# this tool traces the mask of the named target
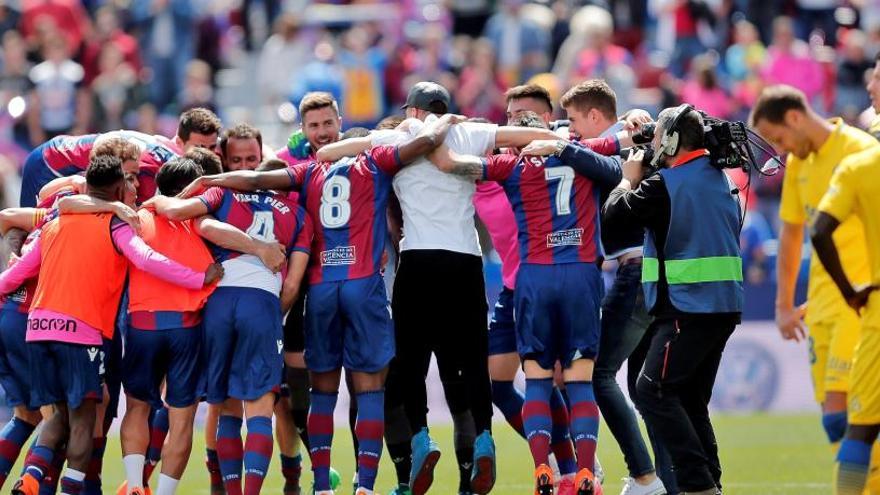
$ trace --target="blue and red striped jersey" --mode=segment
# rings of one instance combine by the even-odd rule
[[[386,207],[394,175],[402,168],[396,146],[379,146],[355,157],[347,157],[335,162],[315,162],[298,164],[288,169],[292,186],[300,190],[300,201],[311,218],[315,232],[309,269],[309,283],[315,283],[363,278],[379,272],[387,234]]]
[[[88,168],[91,151],[102,139],[120,138],[138,145],[141,150],[138,178],[139,182],[138,193],[138,202],[142,202],[155,195],[156,188],[155,177],[161,167],[180,152],[172,140],[161,136],[154,136],[135,131],[119,130],[101,134],[92,134],[76,136],[63,135],[54,137],[45,143],[42,149],[43,160],[55,176],[64,177],[82,173]]]
[[[213,187],[204,192],[199,198],[217,219],[234,226],[256,239],[268,242],[277,242],[285,246],[289,254],[294,251],[309,253],[309,245],[311,241],[311,225],[302,209],[283,195],[265,191],[251,192],[242,192],[228,189]],[[221,262],[241,256],[243,254],[212,245],[212,250],[216,260]]]
[[[296,250],[308,254],[312,239],[312,229],[311,222],[303,209],[283,195],[266,191],[246,192],[217,188],[210,188],[198,197],[207,207],[208,211],[219,220],[234,226],[256,239],[268,242],[278,242],[286,248],[288,256]],[[223,264],[225,273],[217,286],[256,288],[265,290],[277,296],[280,294],[286,266],[277,274],[268,269],[257,256],[233,251],[211,244],[210,246],[216,260]]]
[[[592,181],[564,164],[556,157],[540,157],[526,156],[521,161],[517,155],[502,154],[491,156],[484,161],[483,179],[500,182],[510,201],[516,219],[521,262],[537,264],[558,264],[582,262],[595,262],[602,257],[599,226],[600,204],[599,191]]]

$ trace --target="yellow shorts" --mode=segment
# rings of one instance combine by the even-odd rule
[[[862,329],[860,340],[855,352],[852,371],[850,378],[851,386],[848,398],[848,423],[858,425],[873,425],[880,424],[880,327],[869,326]]]
[[[824,402],[826,392],[847,392],[850,388],[850,371],[855,348],[859,338],[860,320],[857,314],[847,306],[832,317],[816,321],[807,321],[809,332],[809,354],[816,401],[820,403]]]

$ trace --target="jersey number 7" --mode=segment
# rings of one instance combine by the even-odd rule
[[[558,181],[555,197],[556,209],[557,215],[567,215],[571,213],[570,202],[571,191],[575,175],[574,171],[571,167],[563,166],[544,168],[545,175],[545,179],[548,183],[553,180]]]

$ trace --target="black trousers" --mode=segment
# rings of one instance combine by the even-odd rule
[[[721,468],[716,441],[708,410],[712,390],[725,345],[739,321],[739,315],[689,315],[676,318],[657,318],[649,330],[653,335],[637,384],[638,403],[645,420],[669,451],[679,487],[682,491],[702,491],[721,486]]]
[[[491,429],[492,407],[490,382],[487,363],[488,339],[487,305],[481,257],[442,250],[414,250],[401,253],[401,262],[396,275],[392,304],[396,343],[396,356],[391,363],[386,385],[386,411],[403,405],[413,434],[427,425],[427,404],[426,381],[431,355],[435,355],[450,411],[455,414],[471,410],[477,433]]]

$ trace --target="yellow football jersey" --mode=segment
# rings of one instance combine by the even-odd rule
[[[880,284],[880,145],[851,156],[844,160],[833,175],[830,186],[819,205],[819,210],[833,216],[844,224],[855,217],[860,220],[868,246],[874,246],[873,252],[868,253],[871,271],[870,281]],[[880,293],[874,292],[871,297],[869,304],[862,317],[862,326],[880,328]],[[868,280],[855,281],[850,280],[854,283],[864,283]]]
[[[779,218],[788,223],[804,225],[809,223],[829,185],[833,171],[846,156],[880,145],[870,134],[845,124],[839,119],[831,119],[835,129],[819,150],[802,160],[790,154],[787,161],[783,186]],[[811,260],[808,292],[807,323],[833,318],[848,307],[831,279],[813,252]],[[842,223],[833,236],[841,256],[841,262],[849,278],[856,283],[864,283],[869,280],[870,271],[867,256],[867,249],[861,223],[857,217],[853,216]]]

